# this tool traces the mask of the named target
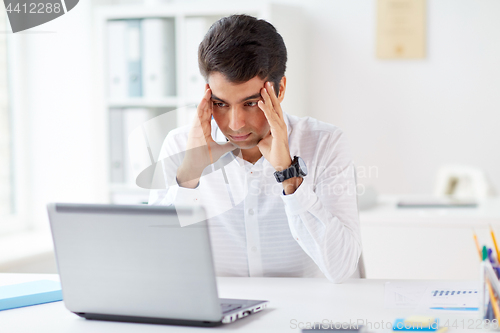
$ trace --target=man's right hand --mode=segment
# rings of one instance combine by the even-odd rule
[[[204,169],[211,164],[215,163],[219,158],[228,152],[238,148],[229,142],[221,145],[214,141],[211,134],[211,126],[212,110],[213,104],[211,100],[211,91],[208,85],[203,98],[197,108],[197,116],[194,117],[190,131],[189,131],[185,157],[181,165],[177,171],[177,182],[181,187],[194,188],[198,185],[199,180]]]

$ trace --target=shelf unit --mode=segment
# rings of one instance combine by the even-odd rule
[[[305,41],[306,39],[305,20],[300,8],[266,2],[256,2],[249,4],[230,2],[215,2],[214,1],[185,4],[136,4],[101,6],[95,10],[95,29],[97,73],[98,77],[96,88],[99,104],[102,109],[102,137],[107,143],[105,155],[109,197],[111,203],[122,204],[145,203],[148,199],[148,190],[139,188],[133,181],[112,182],[111,171],[112,167],[111,148],[115,140],[123,140],[110,135],[110,115],[112,110],[124,110],[132,108],[144,108],[152,110],[152,115],[160,115],[171,111],[173,120],[170,128],[162,128],[165,133],[176,127],[189,124],[196,111],[196,106],[203,93],[203,87],[198,91],[192,91],[193,85],[187,80],[202,80],[197,67],[197,63],[193,63],[193,40],[188,38],[186,22],[192,18],[203,18],[206,24],[204,34],[212,23],[225,16],[236,14],[246,14],[267,20],[273,24],[284,39],[288,52],[287,73],[287,89],[285,101],[282,105],[286,112],[300,116],[306,116],[306,71],[307,65]],[[108,76],[107,57],[107,23],[112,20],[143,19],[162,18],[174,20],[175,34],[175,95],[156,98],[131,97],[127,98],[110,98],[107,89]],[[194,45],[198,45],[202,37],[200,35]],[[195,71],[199,77],[192,78]]]

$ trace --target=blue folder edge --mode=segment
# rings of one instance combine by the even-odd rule
[[[401,318],[400,319],[396,319],[393,325],[393,331],[424,331],[428,332],[435,331],[438,329],[438,324],[439,322],[437,318],[432,324],[431,327],[417,327],[419,326],[413,327],[407,327],[410,325],[405,325],[404,320],[406,319]]]
[[[63,299],[62,294],[61,285],[58,281],[44,280],[40,280],[29,282],[4,286],[0,286],[0,311],[5,310],[29,306],[59,301]]]

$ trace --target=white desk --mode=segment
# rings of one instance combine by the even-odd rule
[[[397,208],[397,197],[381,197],[378,204],[373,208],[360,212],[360,218],[364,255],[367,277],[372,278],[411,279],[478,279],[479,261],[471,230],[475,230],[481,243],[492,245],[491,237],[489,233],[489,224],[493,227],[500,238],[500,197],[481,202],[477,208],[419,209]]]
[[[373,322],[393,322],[395,318],[404,317],[413,314],[412,310],[402,309],[384,309],[384,280],[357,279],[341,284],[333,284],[324,279],[278,278],[219,278],[219,297],[235,298],[264,299],[270,301],[269,308],[234,323],[214,328],[203,328],[142,324],[95,321],[86,320],[66,310],[62,302],[58,302],[4,311],[0,311],[0,332],[19,333],[29,332],[46,333],[68,332],[75,333],[81,332],[104,333],[121,332],[205,332],[234,330],[240,332],[301,332],[299,328],[292,329],[291,321],[302,322],[320,322],[324,320],[347,323],[360,319]],[[0,274],[0,285],[25,282],[40,279],[58,279],[58,275],[24,274]],[[467,316],[439,317],[442,323],[447,319],[463,321],[465,326],[476,321],[476,313]],[[450,333],[460,331],[475,332],[469,329],[464,330],[450,329]],[[391,330],[373,330],[376,331],[391,332]]]

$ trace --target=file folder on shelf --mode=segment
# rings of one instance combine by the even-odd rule
[[[173,96],[176,94],[175,69],[175,32],[174,19],[152,18],[148,18],[142,20],[142,50],[143,96],[147,98],[159,98],[167,96]]]
[[[108,78],[108,96],[113,99],[122,99],[128,97],[128,81],[127,44],[126,40],[127,34],[127,20],[110,20],[107,24],[107,38],[108,50],[107,54]]]
[[[203,94],[205,85],[205,81],[200,73],[198,63],[198,48],[208,29],[209,23],[205,17],[188,17],[185,21],[186,61],[185,59],[186,73],[186,95],[189,100],[199,100]]]
[[[126,178],[125,173],[125,158],[126,154],[124,150],[126,146],[124,142],[125,142],[123,118],[124,118],[124,110],[122,109],[115,108],[110,110],[109,127],[110,132],[109,139],[110,145],[109,149],[111,162],[110,165],[110,179],[111,183],[123,184]]]
[[[127,108],[122,110],[123,114],[123,134],[124,170],[125,183],[132,186],[137,186],[136,181],[137,175],[152,163],[148,150],[143,148],[150,146],[146,141],[146,137],[144,131],[144,124],[153,117],[149,109],[145,108]]]
[[[127,33],[127,44],[128,78],[128,93],[129,97],[138,97],[142,96],[142,74],[141,51],[141,20],[137,19],[128,20]]]

